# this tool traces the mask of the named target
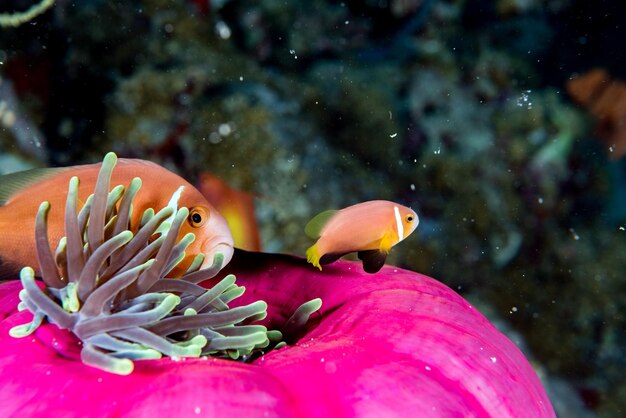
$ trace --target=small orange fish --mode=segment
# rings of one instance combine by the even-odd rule
[[[305,227],[305,233],[312,238],[319,238],[317,242],[306,251],[307,261],[320,269],[322,264],[328,264],[349,253],[356,252],[363,263],[364,270],[369,273],[374,273],[380,270],[384,264],[387,255],[391,248],[412,233],[418,225],[419,221],[417,214],[409,208],[390,201],[376,200],[357,204],[337,211],[333,210],[322,212],[312,219]]]
[[[250,193],[232,188],[223,180],[213,175],[206,173],[201,173],[198,182],[198,189],[207,199],[224,217],[228,223],[234,240],[235,247],[250,251],[261,251],[261,245],[258,225],[256,221],[254,203],[254,195]]]
[[[14,274],[24,266],[37,266],[37,256],[35,242],[35,221],[40,202],[50,201],[51,207],[48,218],[48,232],[51,246],[55,249],[64,234],[64,214],[70,179],[76,175],[80,182],[78,196],[80,209],[89,195],[93,194],[101,163],[69,167],[36,169],[0,176],[0,278],[18,278]],[[167,206],[177,209],[183,207],[189,208],[189,215],[180,232],[179,239],[191,231],[197,238],[187,247],[185,259],[171,272],[175,275],[183,273],[197,254],[202,252],[205,256],[202,268],[211,267],[215,255],[221,253],[225,257],[222,266],[229,262],[233,254],[233,240],[225,219],[204,197],[196,188],[179,176],[152,162],[135,159],[119,159],[112,173],[111,184],[128,186],[133,178],[138,177],[142,180],[142,185],[133,201],[130,229],[136,232],[144,211],[151,208],[157,211]]]

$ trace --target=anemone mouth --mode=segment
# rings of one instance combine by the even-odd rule
[[[197,357],[205,355],[245,360],[255,353],[272,348],[281,342],[283,334],[254,323],[267,317],[267,303],[260,300],[230,308],[229,303],[241,296],[246,289],[235,284],[235,275],[226,275],[208,289],[197,284],[215,276],[232,256],[232,247],[216,247],[211,265],[203,270],[204,254],[198,254],[181,278],[173,279],[168,276],[185,257],[185,251],[195,238],[194,233],[187,234],[177,242],[180,230],[190,213],[185,207],[176,211],[169,205],[157,213],[151,209],[145,210],[136,234],[132,234],[129,222],[133,198],[141,186],[141,179],[135,178],[128,187],[118,186],[109,191],[111,175],[117,160],[115,154],[109,152],[103,161],[94,192],[79,212],[77,200],[79,180],[75,177],[70,180],[65,215],[66,236],[61,240],[54,255],[50,250],[47,233],[48,202],[41,203],[36,220],[36,246],[44,286],[37,285],[32,267],[23,267],[20,277],[23,288],[18,309],[30,311],[33,315],[32,322],[13,327],[10,331],[12,337],[23,337],[31,334],[46,320],[63,329],[67,329],[82,342],[80,357],[84,363],[117,374],[130,374],[134,368],[133,360],[158,359],[163,355],[181,357]],[[310,309],[305,307],[294,314],[299,318],[310,315]]]

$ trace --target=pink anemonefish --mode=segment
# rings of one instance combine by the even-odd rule
[[[391,248],[412,233],[418,225],[419,219],[416,213],[409,208],[390,201],[377,200],[360,203],[340,210],[328,210],[317,215],[305,226],[305,233],[318,241],[306,251],[307,261],[322,270],[321,265],[332,263],[347,253],[357,252],[359,257],[363,262],[363,269],[369,273],[376,273],[381,269]]]
[[[65,235],[64,216],[69,182],[74,175],[79,178],[79,210],[94,190],[102,163],[67,167],[37,169],[0,176],[0,279],[19,278],[18,270],[27,265],[33,265],[37,260],[35,241],[35,220],[39,205],[43,201],[49,201],[51,205],[48,221],[48,231],[52,248],[56,248],[61,238]],[[140,177],[143,183],[134,200],[130,226],[133,231],[137,230],[143,213],[148,207],[158,211],[166,206],[171,206],[176,210],[181,207],[187,207],[191,213],[181,229],[179,239],[191,231],[196,235],[196,239],[186,250],[187,257],[170,273],[174,278],[183,273],[197,254],[202,252],[205,256],[202,268],[211,266],[217,253],[223,255],[222,267],[229,262],[234,252],[232,235],[225,219],[206,199],[197,189],[181,177],[154,163],[145,160],[117,158],[111,153],[106,156],[118,162],[112,172],[111,185],[128,185],[134,177]]]

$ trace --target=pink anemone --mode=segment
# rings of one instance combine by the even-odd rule
[[[281,329],[294,310],[307,301],[320,297],[323,301],[322,309],[311,317],[304,334],[292,345],[270,352],[250,363],[206,357],[135,361],[135,371],[127,376],[114,375],[81,363],[79,341],[70,333],[50,324],[41,325],[31,336],[18,339],[8,336],[10,328],[32,320],[29,311],[17,312],[18,294],[22,287],[19,281],[0,284],[0,416],[156,416],[327,417],[331,416],[500,417],[555,417],[554,411],[537,376],[521,352],[466,301],[443,284],[423,275],[388,266],[375,275],[365,274],[358,263],[341,261],[326,267],[321,273],[296,257],[256,253],[237,252],[227,270],[237,276],[237,283],[248,288],[237,304],[263,300],[268,303],[268,316],[264,322],[271,329]]]

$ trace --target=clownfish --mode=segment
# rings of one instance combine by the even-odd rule
[[[255,216],[254,195],[251,193],[235,189],[231,187],[223,180],[216,176],[204,172],[199,175],[197,185],[198,189],[217,209],[225,218],[230,228],[236,248],[240,248],[249,251],[261,251],[261,242],[258,225]]]
[[[390,201],[377,200],[360,203],[338,210],[329,210],[316,215],[305,227],[305,233],[310,237],[319,240],[306,251],[307,261],[321,270],[321,265],[331,263],[348,253],[357,252],[358,256],[362,261],[364,270],[369,273],[376,273],[381,269],[391,248],[411,234],[418,225],[419,219],[416,213],[409,208]]]
[[[19,278],[16,274],[22,267],[37,265],[37,255],[35,243],[35,222],[39,204],[44,201],[50,202],[51,207],[48,217],[48,232],[50,243],[53,249],[57,247],[60,239],[65,235],[64,224],[65,209],[70,179],[74,176],[79,178],[78,200],[80,209],[93,191],[102,163],[67,167],[34,169],[0,176],[0,279]],[[167,206],[177,209],[184,207],[189,209],[188,221],[183,223],[178,239],[191,231],[197,238],[187,247],[185,259],[172,272],[173,276],[182,274],[197,254],[203,253],[205,257],[201,268],[211,267],[218,252],[223,255],[222,267],[230,261],[234,252],[232,235],[224,217],[217,211],[195,187],[176,174],[152,162],[136,159],[119,159],[112,173],[110,184],[128,186],[135,176],[141,179],[142,185],[132,202],[130,230],[136,233],[145,210],[151,208],[156,212]]]

